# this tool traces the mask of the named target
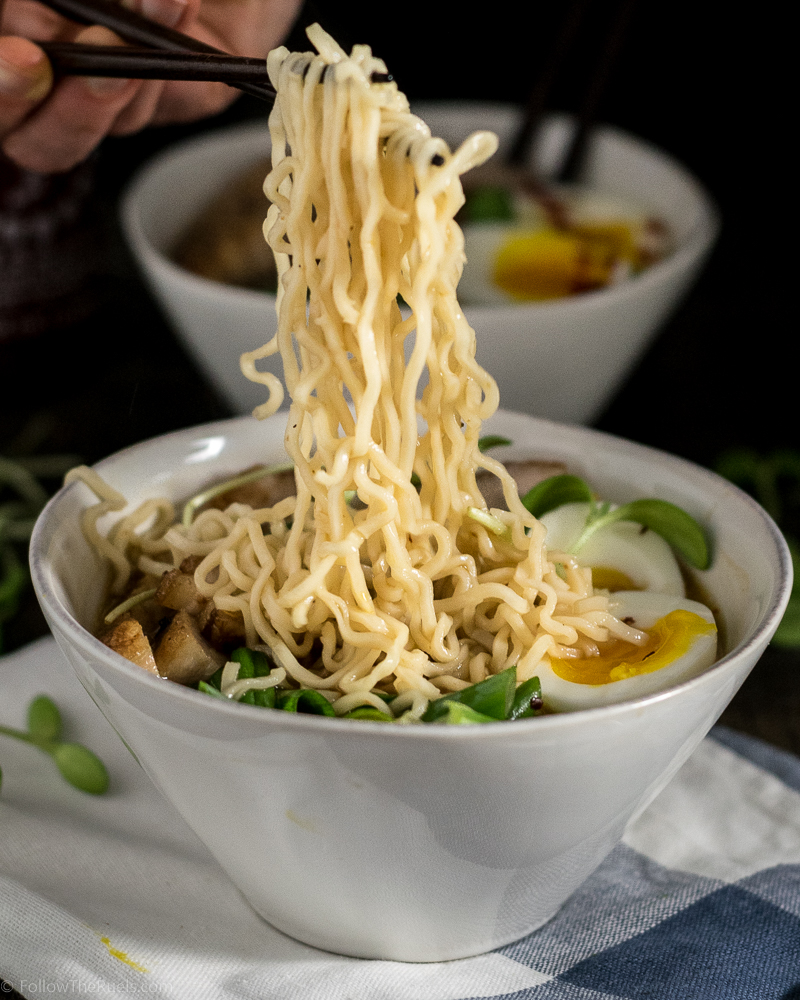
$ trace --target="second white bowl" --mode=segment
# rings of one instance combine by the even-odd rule
[[[596,190],[647,206],[666,221],[675,237],[676,249],[665,259],[625,284],[552,302],[465,308],[465,314],[477,333],[477,360],[498,380],[503,407],[570,423],[589,423],[601,413],[658,329],[698,274],[717,233],[719,221],[710,198],[693,176],[669,155],[624,132],[608,127],[599,129],[588,166],[587,184]],[[238,356],[261,345],[276,332],[275,296],[199,278],[173,263],[170,256],[179,237],[208,202],[250,164],[269,155],[269,135],[265,124],[255,123],[197,137],[163,152],[143,168],[125,195],[122,208],[123,228],[142,270],[189,352],[236,413],[247,413],[264,400],[263,390],[242,378]],[[453,147],[478,128],[495,131],[501,139],[500,157],[518,121],[519,109],[503,104],[416,104],[413,110]],[[544,175],[557,167],[572,128],[569,119],[557,116],[548,120],[534,157]],[[263,366],[281,377],[282,369],[277,356]]]

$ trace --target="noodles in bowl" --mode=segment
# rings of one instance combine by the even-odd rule
[[[295,470],[296,494],[262,510],[235,504],[226,511],[206,510],[189,524],[175,524],[171,504],[152,502],[120,521],[106,540],[94,526],[110,502],[122,506],[89,471],[76,470],[104,501],[84,519],[88,536],[116,563],[118,592],[133,572],[154,578],[190,565],[199,599],[242,621],[246,647],[263,647],[274,669],[261,679],[222,675],[226,689],[236,680],[236,693],[276,686],[321,692],[339,716],[365,705],[391,719],[420,720],[434,700],[513,669],[516,685],[528,684],[552,660],[588,661],[611,648],[645,646],[645,633],[611,612],[607,592],[594,590],[591,572],[568,551],[547,551],[544,526],[523,504],[509,471],[479,448],[482,422],[498,408],[497,385],[475,361],[475,336],[460,310],[455,293],[464,258],[462,233],[453,218],[464,201],[459,175],[491,155],[497,144],[491,133],[475,133],[454,152],[429,132],[367,47],[357,47],[350,58],[318,26],[308,31],[320,54],[271,53],[269,68],[279,96],[271,117],[273,165],[265,186],[271,205],[264,229],[279,265],[278,333],[265,347],[242,357],[243,371],[271,392],[258,416],[273,414],[283,400],[283,385],[258,370],[258,361],[280,351],[291,401],[285,447]],[[498,477],[507,509],[489,511],[476,477],[482,469]],[[212,656],[202,679],[207,680],[218,668]],[[397,297],[409,305],[410,315],[403,319]]]
[[[129,449],[74,477],[44,511],[31,541],[32,575],[45,614],[81,682],[150,775],[259,913],[282,931],[311,945],[360,957],[412,961],[441,961],[476,954],[515,940],[547,920],[618,842],[627,820],[662,788],[713,723],[765,646],[789,597],[790,574],[787,550],[766,515],[732,486],[682,461],[588,431],[498,411],[494,382],[474,363],[474,339],[454,300],[461,250],[452,215],[459,202],[458,170],[486,151],[491,140],[479,138],[451,154],[414,116],[365,48],[348,58],[324,36],[314,33],[320,56],[274,53],[269,63],[282,97],[275,110],[274,206],[267,227],[281,267],[278,341],[244,360],[253,376],[263,355],[281,349],[292,403],[287,426],[282,413],[183,431]],[[208,609],[237,621],[246,641],[274,662],[267,676],[288,699],[307,690],[343,716],[362,709],[410,723],[447,699],[513,673],[519,690],[555,664],[602,660],[602,650],[625,638],[642,651],[649,638],[621,620],[606,589],[595,592],[590,561],[547,547],[545,532],[558,529],[570,549],[569,517],[547,528],[522,502],[507,468],[480,449],[482,432],[513,440],[507,455],[558,461],[624,507],[644,491],[691,510],[711,531],[716,558],[701,580],[727,632],[721,661],[636,700],[500,725],[373,724],[233,704],[240,678],[211,698],[126,661],[88,631],[103,596],[99,558],[112,557],[118,591],[172,576],[187,577]],[[192,503],[177,523],[173,505],[255,462],[280,462],[284,444],[294,470],[294,494],[264,506],[235,502],[221,510]],[[508,507],[487,506],[481,471],[493,473]],[[576,686],[562,676],[557,696],[569,702]],[[409,368],[402,365],[403,341],[414,333]],[[413,311],[406,321],[396,307],[398,293]],[[124,493],[139,507],[123,517]],[[90,506],[84,482],[102,498]]]

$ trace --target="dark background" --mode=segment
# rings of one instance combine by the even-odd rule
[[[599,106],[598,118],[644,137],[680,158],[714,194],[723,218],[722,235],[703,275],[597,424],[602,429],[674,452],[713,468],[726,447],[748,445],[765,454],[779,446],[799,448],[789,299],[794,287],[794,163],[789,154],[789,121],[783,37],[789,36],[775,5],[766,4],[738,19],[717,4],[641,2],[632,5],[622,48]],[[68,308],[55,308],[38,334],[0,340],[0,452],[71,452],[90,463],[128,444],[171,429],[227,415],[226,407],[189,362],[140,280],[122,242],[116,220],[117,195],[140,163],[162,147],[195,132],[266,114],[266,105],[245,97],[223,115],[197,125],[149,130],[137,136],[107,141],[92,162],[94,192],[81,220],[93,248],[93,265]],[[320,0],[304,8],[288,45],[307,49],[300,27],[317,18],[346,48],[357,41],[372,44],[411,99],[450,98],[524,100],[552,46],[565,5],[486,5],[465,17],[463,7],[432,0],[419,18],[361,0],[345,5]],[[782,746],[800,749],[800,685],[795,654],[772,650],[725,718]],[[551,108],[578,110],[619,4],[594,0],[552,92]],[[18,620],[6,628],[6,650],[32,637],[44,627],[32,600]],[[764,707],[764,685],[772,691]]]
[[[602,429],[676,453],[713,468],[727,447],[749,445],[764,455],[779,447],[798,448],[794,310],[789,299],[795,289],[796,181],[789,140],[794,116],[789,110],[789,29],[777,4],[750,5],[737,14],[731,5],[643,0],[633,7],[621,50],[597,116],[652,141],[681,159],[713,193],[723,216],[722,235],[703,275],[597,424]],[[226,114],[197,126],[151,130],[138,136],[107,142],[94,161],[94,194],[81,222],[93,247],[93,268],[72,302],[55,309],[38,335],[0,340],[0,453],[72,452],[89,463],[136,440],[228,414],[226,408],[189,362],[139,279],[121,240],[115,217],[118,193],[141,162],[165,145],[192,133],[267,113],[257,101],[243,98]],[[565,4],[485,4],[465,16],[465,6],[433,0],[417,11],[360,0],[344,4],[320,0],[300,14],[300,23],[318,20],[346,47],[362,41],[383,57],[408,97],[524,100],[552,44]],[[724,715],[722,722],[800,753],[800,653],[771,647]],[[617,4],[591,3],[576,45],[552,93],[552,108],[577,111]],[[5,632],[7,650],[39,634],[46,628],[31,597]],[[297,28],[289,47],[307,48]]]

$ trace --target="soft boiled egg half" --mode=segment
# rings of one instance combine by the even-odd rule
[[[714,664],[717,654],[717,630],[712,611],[701,603],[686,598],[682,574],[670,546],[658,534],[634,522],[618,521],[595,532],[577,552],[581,564],[592,567],[595,587],[610,589],[610,613],[649,636],[643,646],[617,640],[603,654],[584,658],[551,658],[537,669],[546,709],[557,712],[572,711],[618,703],[656,693],[700,674]],[[547,547],[552,553],[569,552],[579,537],[589,511],[588,503],[566,504],[540,518],[547,529]]]
[[[640,591],[625,591],[612,594],[610,612],[648,635],[647,641],[641,647],[622,641],[613,641],[611,650],[600,655],[579,659],[549,659],[537,668],[545,709],[556,712],[572,711],[619,703],[656,693],[699,675],[715,662],[717,650],[717,630],[712,612],[699,602],[666,594]]]
[[[617,521],[599,530],[588,539],[576,554],[581,564],[592,568],[595,589],[654,591],[684,597],[685,591],[681,570],[669,544],[657,533],[631,521]],[[551,551],[572,552],[586,522],[590,509],[589,503],[569,503],[554,509],[539,519],[547,529],[546,546]]]

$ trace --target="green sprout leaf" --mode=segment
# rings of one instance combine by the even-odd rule
[[[74,787],[90,794],[100,795],[107,791],[109,780],[106,768],[96,755],[82,745],[69,743],[61,743],[56,746],[52,753],[57,766],[64,779]]]
[[[475,223],[501,221],[514,221],[514,209],[512,195],[508,187],[497,185],[479,187],[467,193],[464,207],[462,211],[464,222]]]
[[[27,714],[28,732],[36,740],[46,742],[54,742],[59,739],[62,729],[62,722],[59,709],[51,699],[41,694],[30,703]]]
[[[694,518],[677,505],[658,499],[641,499],[620,506],[612,510],[607,503],[593,505],[585,526],[577,541],[572,547],[572,552],[577,553],[594,533],[604,527],[621,520],[633,521],[659,534],[693,567],[702,570],[710,566],[710,549],[703,530]]]
[[[508,446],[513,443],[510,439],[497,435],[487,435],[480,438],[478,442],[478,447],[480,452],[484,453],[493,448],[503,446]]]
[[[109,778],[106,768],[94,753],[80,744],[59,742],[58,738],[61,731],[61,714],[54,702],[46,696],[40,695],[30,703],[27,714],[28,730],[23,731],[0,725],[0,735],[8,736],[33,745],[51,755],[64,779],[75,788],[91,794],[103,794],[108,788]]]
[[[580,502],[591,502],[592,494],[587,482],[574,475],[564,474],[550,477],[537,484],[521,498],[523,505],[533,516],[539,518],[550,511],[567,503]]]

